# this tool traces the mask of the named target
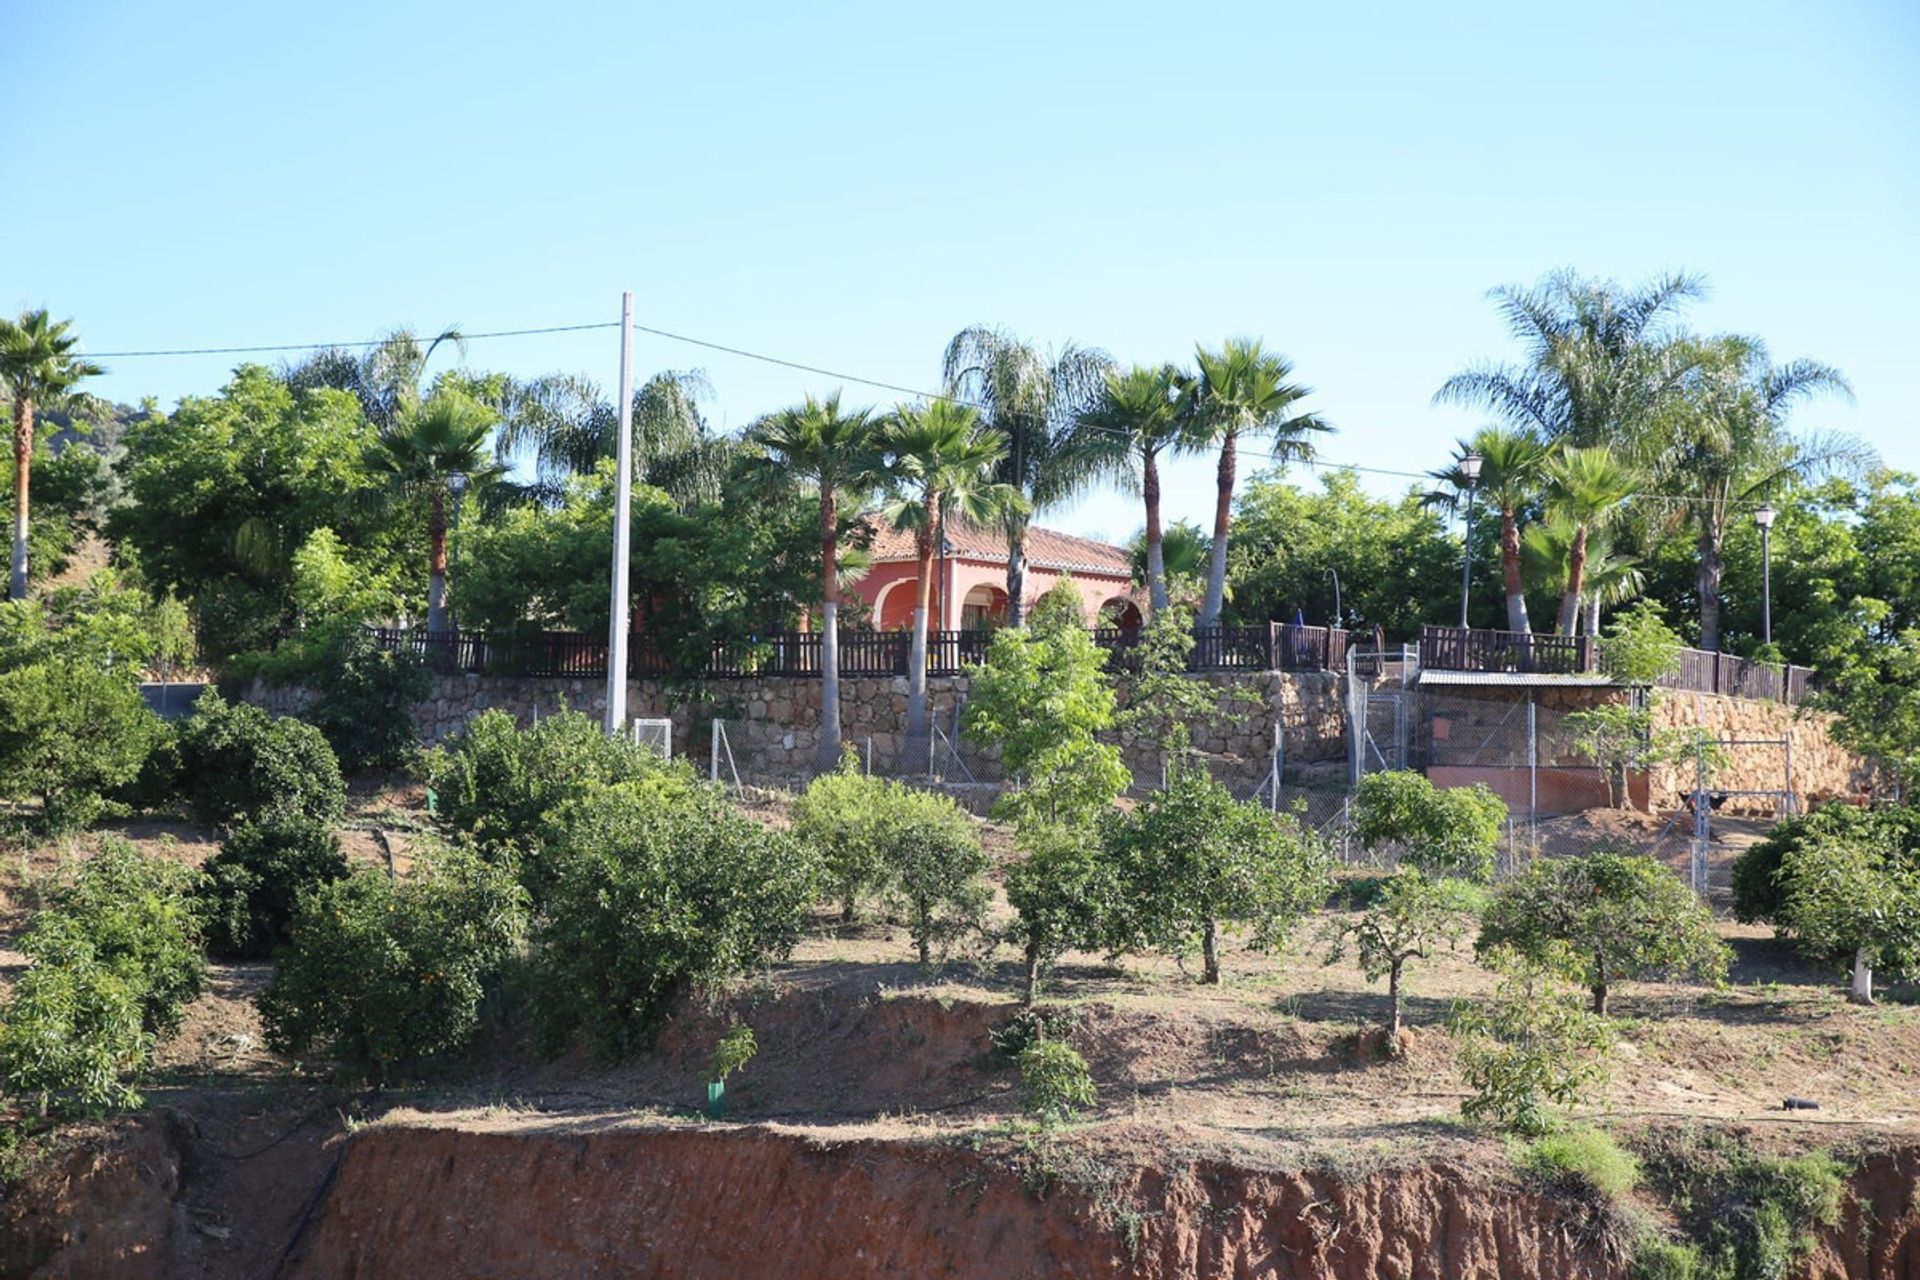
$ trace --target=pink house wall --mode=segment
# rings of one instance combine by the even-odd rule
[[[934,617],[931,622],[934,630],[959,630],[964,603],[972,590],[983,585],[1004,594],[1006,570],[1004,564],[951,557],[935,563]],[[917,567],[911,562],[890,561],[877,564],[848,591],[874,607],[873,625],[886,631],[911,624]],[[1131,583],[1126,579],[1108,575],[1072,574],[1084,600],[1084,611],[1091,624],[1106,601],[1131,594]],[[1029,567],[1025,592],[1029,606],[1065,575],[1050,569]]]

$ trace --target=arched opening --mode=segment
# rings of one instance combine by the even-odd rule
[[[1101,627],[1115,627],[1129,631],[1138,630],[1143,624],[1143,616],[1136,602],[1126,597],[1112,597],[1101,604],[1098,614]]]
[[[911,628],[917,593],[917,583],[915,578],[903,578],[887,584],[881,589],[873,609],[874,626],[881,631],[907,630]]]
[[[963,598],[960,625],[963,630],[975,630],[986,629],[1004,622],[1006,614],[1007,595],[1004,590],[987,584],[980,584],[971,588]]]

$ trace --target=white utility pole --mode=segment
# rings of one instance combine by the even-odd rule
[[[626,677],[628,662],[630,553],[630,511],[632,480],[632,292],[623,292],[622,303],[618,414],[617,473],[614,519],[609,647],[608,651],[606,733],[621,733],[626,719]]]

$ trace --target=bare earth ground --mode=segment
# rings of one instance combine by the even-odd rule
[[[903,929],[880,921],[846,927],[823,915],[791,959],[712,1006],[682,1010],[647,1057],[611,1068],[575,1057],[550,1062],[497,1035],[461,1071],[427,1086],[375,1095],[280,1061],[265,1048],[252,999],[271,977],[267,964],[216,964],[180,1035],[161,1048],[148,1102],[191,1126],[204,1152],[185,1211],[208,1252],[207,1274],[254,1274],[262,1241],[294,1230],[340,1135],[365,1122],[543,1133],[699,1125],[707,1055],[730,1016],[753,1024],[760,1053],[729,1085],[729,1122],[834,1141],[877,1139],[1005,1145],[1021,1130],[1016,1074],[992,1054],[991,1034],[1016,1009],[1019,969],[1009,948],[920,970]],[[1044,1003],[1053,1026],[1086,1054],[1100,1090],[1098,1107],[1070,1140],[1109,1159],[1150,1163],[1173,1154],[1231,1159],[1248,1167],[1362,1166],[1438,1156],[1464,1161],[1500,1159],[1499,1147],[1458,1122],[1462,1088],[1445,1022],[1454,1002],[1492,989],[1468,947],[1410,967],[1406,1054],[1383,1057],[1375,1028],[1385,997],[1351,962],[1325,965],[1313,922],[1277,957],[1226,946],[1223,986],[1203,987],[1173,958],[1070,956],[1050,975]],[[1624,1127],[1686,1120],[1739,1124],[1792,1145],[1920,1134],[1920,995],[1898,989],[1879,1008],[1852,1008],[1841,999],[1840,974],[1811,969],[1762,927],[1720,925],[1738,960],[1725,989],[1625,983],[1614,997],[1623,1032],[1610,1079],[1586,1112]],[[386,832],[401,870],[426,823],[420,789],[397,785],[356,791],[343,837],[352,857],[385,864],[375,828]],[[29,850],[8,866],[0,909],[0,948],[17,936],[33,902],[33,883],[97,842]],[[117,829],[140,845],[197,864],[217,848],[209,832],[149,821]],[[1650,825],[1626,814],[1570,819],[1614,839]],[[1010,853],[1005,830],[987,826],[988,845],[1003,859]],[[1818,1100],[1819,1112],[1781,1110],[1788,1094]],[[0,981],[9,981],[23,958],[0,950]],[[1729,851],[1758,835],[1726,824]],[[784,821],[780,804],[753,807],[765,821]]]

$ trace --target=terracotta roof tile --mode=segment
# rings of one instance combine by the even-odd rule
[[[1131,579],[1131,556],[1124,547],[1036,526],[1029,528],[1028,558],[1035,568],[1063,570],[1096,576]],[[945,533],[954,556],[1003,564],[1007,556],[1004,534],[997,528],[949,519]],[[915,554],[912,533],[894,529],[890,523],[872,515],[868,518],[875,530],[871,553],[875,561],[911,560]]]

